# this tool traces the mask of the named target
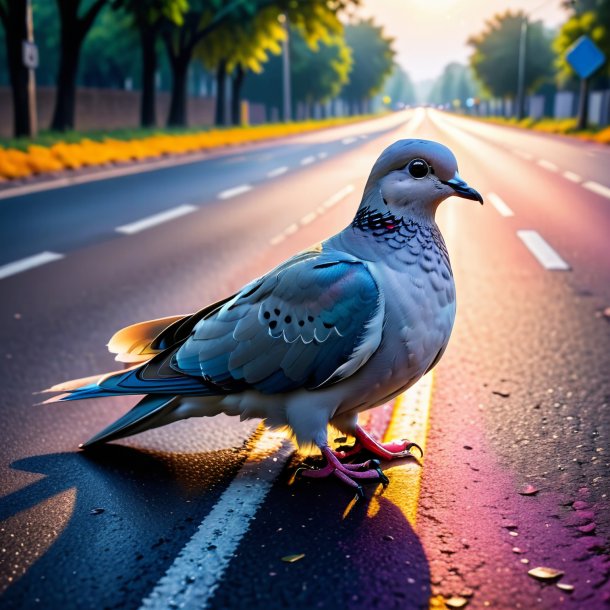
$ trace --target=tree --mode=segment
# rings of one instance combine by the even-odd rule
[[[29,71],[24,65],[22,59],[22,41],[27,39],[26,19],[27,9],[26,0],[0,0],[0,20],[5,30],[6,52],[8,62],[13,104],[13,123],[15,136],[25,136],[31,134],[32,126],[28,103],[28,87]]]
[[[182,25],[183,15],[188,9],[188,0],[118,0],[116,7],[122,7],[132,17],[133,23],[139,35],[141,54],[141,88],[140,123],[144,128],[156,125],[156,96],[155,77],[158,65],[157,44],[163,25],[169,23],[178,27]]]
[[[575,78],[575,73],[565,58],[567,50],[581,35],[588,35],[605,54],[606,58],[610,58],[610,0],[580,0],[574,3],[566,3],[566,7],[570,9],[572,13],[571,17],[563,24],[553,43],[553,49],[557,55],[555,64],[558,69],[558,80],[562,85]],[[607,59],[604,67],[593,77],[599,82],[600,86],[606,86],[610,73],[610,63]]]
[[[303,103],[309,116],[312,104],[325,102],[337,96],[348,81],[352,65],[351,50],[339,35],[328,35],[311,45],[307,41],[297,28],[293,28],[290,35],[292,98],[293,105]]]
[[[278,11],[272,7],[268,7],[256,13],[252,19],[246,20],[228,19],[206,37],[205,42],[197,47],[195,54],[209,70],[215,72],[217,88],[215,120],[216,124],[222,125],[226,123],[225,110],[225,86],[227,75],[233,72],[231,102],[231,124],[240,124],[240,114],[241,91],[245,75],[249,70],[260,74],[271,53],[277,55],[281,52],[280,42],[285,38],[284,28],[278,20]]]
[[[291,23],[302,26],[307,36],[317,36],[328,29],[328,23],[337,21],[337,14],[348,6],[360,0],[189,0],[189,10],[184,14],[183,25],[179,28],[170,26],[164,30],[163,36],[173,75],[171,100],[168,121],[169,125],[184,125],[186,121],[186,79],[189,66],[196,48],[217,28],[229,19],[246,21],[253,18],[258,12],[267,8],[274,8],[278,14],[284,13]]]
[[[518,63],[520,36],[522,23],[527,17],[524,12],[508,12],[496,15],[486,22],[485,29],[479,34],[468,39],[468,43],[475,51],[469,60],[476,76],[491,95],[501,98],[515,98],[518,85]],[[553,75],[553,56],[551,48],[551,38],[541,22],[529,23],[527,31],[525,72],[524,77],[525,91],[531,91],[546,79]]]
[[[349,81],[342,91],[342,95],[350,104],[352,114],[357,110],[362,111],[371,97],[380,91],[386,78],[393,70],[395,52],[392,48],[393,39],[385,37],[381,27],[374,25],[372,18],[345,26],[345,38],[347,45],[352,49],[353,67]]]
[[[463,106],[468,98],[478,97],[480,94],[479,88],[474,80],[471,69],[468,67],[456,62],[452,62],[446,65],[441,75],[435,82],[428,98],[429,102],[440,105],[453,104],[456,99]]]
[[[398,105],[412,105],[417,102],[415,88],[408,73],[399,65],[395,64],[392,72],[388,78],[384,86],[384,93],[389,96],[394,107]]]
[[[74,128],[76,92],[76,80],[80,53],[83,42],[95,19],[108,0],[56,0],[59,11],[60,21],[60,55],[55,106],[51,126],[53,130],[62,131]]]

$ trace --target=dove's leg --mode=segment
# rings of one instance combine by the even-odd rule
[[[357,489],[359,496],[363,494],[359,481],[369,479],[375,479],[381,481],[384,486],[390,482],[382,471],[378,460],[374,459],[360,464],[342,464],[328,445],[323,445],[320,449],[327,462],[323,468],[319,469],[300,469],[297,471],[299,475],[312,478],[322,478],[330,476],[335,476],[340,480],[348,485]]]
[[[415,447],[419,452],[421,457],[423,457],[423,451],[419,445],[406,439],[399,441],[394,441],[387,443],[380,443],[367,434],[360,426],[356,425],[353,435],[356,439],[355,444],[351,447],[341,447],[335,452],[335,456],[339,459],[345,459],[363,450],[365,450],[384,460],[398,459],[408,457],[414,457],[410,450]]]

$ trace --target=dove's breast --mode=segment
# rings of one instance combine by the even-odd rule
[[[447,346],[454,322],[456,309],[455,286],[444,243],[415,252],[393,251],[393,257],[368,263],[384,296],[386,311],[382,341],[380,347],[357,377],[357,383],[350,384],[350,395],[337,412],[365,410],[383,403],[412,385],[437,363]]]

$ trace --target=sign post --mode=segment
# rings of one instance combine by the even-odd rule
[[[38,127],[36,101],[36,91],[35,70],[38,66],[39,55],[37,46],[34,42],[32,4],[31,0],[27,0],[26,11],[26,29],[27,39],[22,42],[22,60],[23,64],[28,70],[28,85],[27,89],[28,99],[29,133],[29,137],[35,137],[38,132]]]
[[[589,37],[585,35],[579,38],[568,50],[566,54],[566,59],[570,65],[581,79],[580,86],[579,108],[578,115],[578,129],[586,129],[588,120],[589,79],[606,61],[605,55]]]

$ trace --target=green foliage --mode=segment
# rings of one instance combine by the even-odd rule
[[[352,65],[351,51],[342,38],[336,35],[324,37],[321,41],[317,42],[314,49],[311,48],[303,34],[293,28],[291,32],[290,48],[291,52],[291,75],[293,102],[303,102],[309,104],[320,102],[325,102],[337,96],[343,87],[347,83]]]
[[[519,46],[522,22],[527,16],[522,12],[508,12],[496,15],[486,22],[485,29],[479,34],[470,38],[467,43],[474,48],[474,52],[470,59],[471,65],[477,77],[491,95],[502,98],[510,98],[515,96],[517,91]],[[528,24],[527,33],[526,59],[524,84],[527,91],[532,91],[546,79],[553,75],[553,56],[550,36],[540,21]]]
[[[457,99],[463,107],[468,98],[480,97],[481,94],[480,87],[476,82],[472,70],[468,67],[456,62],[452,62],[445,67],[442,74],[435,82],[430,92],[428,99],[430,103],[442,105],[447,104],[451,104]]]
[[[196,49],[195,56],[209,69],[214,71],[222,60],[227,61],[227,68],[230,73],[238,65],[247,71],[261,72],[263,64],[267,62],[270,54],[277,55],[281,53],[281,41],[285,39],[285,33],[282,25],[278,20],[278,12],[273,6],[262,10],[246,20],[236,18],[228,19],[209,33]],[[212,17],[209,15],[205,18],[211,21]]]
[[[358,103],[370,98],[382,89],[384,81],[393,69],[395,52],[392,47],[393,40],[385,36],[381,27],[374,25],[373,20],[370,19],[347,25],[345,29],[345,38],[347,45],[351,48],[354,65],[349,80],[342,93],[346,100]]]
[[[576,75],[565,58],[566,53],[570,46],[582,35],[588,35],[606,55],[606,63],[598,73],[598,77],[610,77],[610,36],[610,0],[581,0],[569,5],[573,14],[562,26],[557,36],[553,42],[553,48],[557,56],[556,61],[559,83],[564,84],[571,79],[575,79]]]

